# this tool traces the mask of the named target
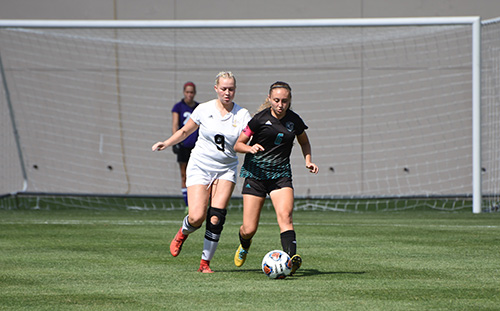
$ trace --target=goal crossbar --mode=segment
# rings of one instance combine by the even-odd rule
[[[240,27],[314,27],[383,26],[426,25],[443,25],[480,24],[480,17],[476,16],[471,16],[467,17],[431,17],[409,18],[381,18],[337,19],[297,19],[261,20],[0,20],[0,27],[65,28],[199,28],[225,28],[229,27],[233,28]]]

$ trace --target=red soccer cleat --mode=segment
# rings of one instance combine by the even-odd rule
[[[210,263],[210,261],[204,260],[202,259],[200,263],[200,268],[199,266],[198,272],[207,273],[214,273],[214,271],[210,269],[209,265]]]
[[[182,248],[182,246],[184,242],[188,237],[188,235],[184,235],[182,232],[182,227],[181,227],[170,244],[170,251],[172,255],[172,256],[177,257],[179,254]]]

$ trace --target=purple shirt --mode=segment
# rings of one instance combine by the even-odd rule
[[[199,103],[195,101],[195,106],[193,107],[188,106],[184,101],[184,99],[177,103],[173,106],[172,111],[178,113],[179,117],[179,129],[186,124],[190,117],[193,110],[197,107]],[[185,148],[193,148],[197,140],[198,136],[198,130],[196,130],[182,142],[181,141],[181,146]]]

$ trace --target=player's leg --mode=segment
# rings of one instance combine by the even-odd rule
[[[285,188],[278,189],[270,192],[270,197],[276,212],[277,220],[280,230],[281,235],[281,239],[283,246],[283,250],[292,256],[296,253],[296,247],[295,245],[296,241],[289,238],[293,235],[289,233],[294,232],[293,219],[293,207],[294,203],[293,190],[292,188],[287,187]]]
[[[246,259],[251,243],[253,237],[257,231],[260,218],[261,210],[265,201],[265,197],[247,194],[243,194],[243,223],[239,231],[239,236],[240,244],[235,254],[234,258],[234,262],[237,267],[239,267],[243,265]]]
[[[235,186],[235,183],[231,181],[222,179],[216,179],[210,187],[211,193],[211,201],[206,218],[206,228],[203,251],[199,271],[205,273],[213,273],[209,266],[217,248],[225,220],[227,211],[226,209]]]
[[[186,183],[186,172],[187,162],[179,162],[179,166],[181,178],[181,189],[183,198],[186,206],[190,206],[188,204],[187,190]]]
[[[210,193],[206,185],[197,184],[188,187],[188,196],[191,203],[189,214],[184,217],[182,225],[170,245],[171,254],[175,257],[179,255],[184,242],[190,234],[200,228],[206,217],[206,206],[208,205]]]
[[[188,205],[189,207],[188,200],[186,182],[187,175],[186,174],[187,163],[188,163],[190,157],[191,149],[189,148],[180,147],[178,152],[177,155],[177,161],[179,165],[180,172],[181,178],[181,190],[182,194],[186,207],[185,212],[188,213]]]
[[[188,202],[190,202],[189,214],[186,217],[191,225],[198,228],[201,227],[206,218],[207,209],[210,199],[210,189],[207,189],[207,185],[201,184],[197,184],[188,186]]]
[[[258,196],[245,194],[243,197],[243,221],[239,231],[242,238],[249,240],[255,235],[257,231],[260,218],[261,210],[265,201],[265,197]]]
[[[277,215],[277,219],[280,229],[280,238],[283,250],[288,253],[292,260],[292,275],[302,265],[302,258],[297,254],[297,249],[296,234],[294,230],[293,221],[294,193],[293,188],[289,187],[285,187],[270,192],[270,196]]]

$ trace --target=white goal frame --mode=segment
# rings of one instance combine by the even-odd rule
[[[145,28],[185,28],[208,27],[214,28],[221,27],[300,27],[315,27],[324,26],[333,27],[356,26],[377,26],[442,25],[471,25],[472,31],[472,109],[472,187],[473,213],[481,213],[482,203],[481,174],[481,21],[479,16],[468,16],[464,17],[437,17],[415,18],[377,18],[355,19],[327,19],[283,20],[189,20],[152,21],[132,20],[124,21],[100,20],[0,20],[0,28],[13,27],[54,28],[132,28],[140,27]]]

